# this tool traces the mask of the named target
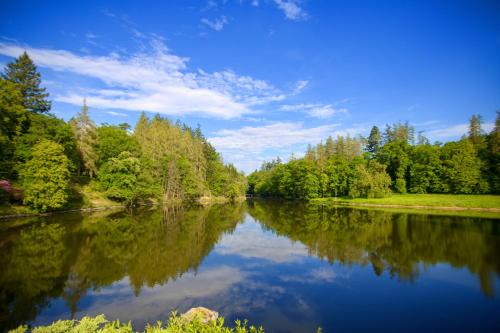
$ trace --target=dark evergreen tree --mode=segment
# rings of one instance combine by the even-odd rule
[[[4,79],[16,84],[22,95],[24,108],[29,111],[35,113],[45,113],[49,111],[51,107],[51,102],[46,99],[49,95],[46,91],[46,88],[41,87],[41,77],[36,66],[25,51],[22,55],[17,58],[14,62],[10,63],[6,66],[5,72],[2,76]]]
[[[483,144],[484,142],[484,132],[482,129],[482,119],[480,115],[473,115],[470,119],[468,136],[471,141],[475,146],[479,146]]]
[[[378,127],[377,126],[373,126],[370,132],[370,134],[368,138],[366,147],[366,151],[370,153],[372,157],[376,155],[379,152],[382,141],[382,137]]]

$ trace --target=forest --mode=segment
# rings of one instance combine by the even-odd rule
[[[468,135],[464,135],[460,140],[445,143],[437,142],[431,144],[421,131],[415,140],[415,129],[408,122],[387,125],[383,133],[377,126],[373,126],[367,139],[363,137],[339,136],[335,139],[331,137],[315,146],[308,146],[303,158],[291,158],[287,163],[283,163],[280,158],[265,163],[248,177],[249,193],[256,196],[267,197],[278,197],[290,199],[307,199],[333,197],[368,198],[382,198],[394,193],[438,193],[467,194],[500,193],[500,112],[497,112],[496,124],[490,134],[482,130],[482,120],[480,115],[473,115],[470,119]]]
[[[223,197],[235,199],[244,195],[247,187],[245,176],[232,165],[224,164],[221,156],[203,135],[199,126],[194,129],[179,121],[174,122],[159,115],[149,118],[143,112],[133,130],[127,122],[119,125],[97,124],[89,116],[89,107],[84,99],[80,113],[67,122],[50,113],[52,105],[45,87],[41,87],[41,75],[26,51],[11,63],[7,64],[0,78],[0,205],[25,205],[34,211],[43,212],[67,207],[72,202],[80,200],[82,186],[94,194],[98,193],[113,201],[127,205],[156,202],[192,200],[202,197]]]

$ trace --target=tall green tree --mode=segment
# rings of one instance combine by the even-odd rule
[[[67,192],[70,178],[69,164],[69,160],[64,153],[64,149],[62,145],[49,140],[43,139],[33,147],[33,151],[32,158],[26,163],[21,171],[21,178],[24,197],[24,203],[42,212],[52,209],[56,209],[61,207],[66,203],[68,196]]]
[[[452,193],[480,193],[487,192],[488,188],[488,184],[482,180],[481,175],[482,162],[479,158],[471,140],[463,139],[458,142],[450,142],[444,145],[442,155],[445,167],[444,174],[449,185]]]
[[[13,139],[24,131],[28,125],[28,120],[27,113],[24,107],[23,102],[22,95],[16,84],[2,78],[0,78],[0,157],[0,178],[11,178],[13,175],[13,170],[15,166],[14,156],[15,148]]]
[[[140,154],[140,149],[136,138],[128,133],[124,128],[119,126],[104,125],[97,128],[97,140],[94,149],[95,152],[98,156],[97,164],[100,166],[113,157],[117,157],[122,152],[127,151],[138,157]]]
[[[412,193],[443,193],[449,191],[449,187],[447,184],[443,173],[444,171],[443,163],[441,159],[441,148],[438,146],[434,146],[427,144],[422,144],[415,147],[411,154],[411,163],[409,167],[409,191]]]
[[[5,136],[10,140],[15,136],[20,134],[27,125],[27,119],[28,121],[26,110],[23,104],[23,96],[18,86],[10,81],[0,78],[0,131],[1,135]]]
[[[86,99],[84,99],[82,108],[75,118],[70,121],[74,133],[81,162],[78,166],[78,175],[81,174],[82,165],[83,163],[83,168],[91,179],[96,173],[98,156],[94,150],[94,146],[97,141],[97,135],[96,126],[89,115],[89,109],[86,102]]]
[[[500,111],[497,111],[497,115],[494,127],[489,136],[488,141],[488,176],[491,189],[493,193],[500,193]]]
[[[136,157],[131,153],[127,151],[123,151],[116,157],[112,157],[103,164],[99,170],[99,181],[106,195],[110,198],[124,202],[128,204],[132,204],[140,200],[154,195],[154,186],[151,179],[143,169],[140,159]]]
[[[5,71],[2,77],[7,80],[17,85],[22,95],[24,109],[34,113],[45,113],[49,111],[51,107],[51,102],[47,98],[49,95],[44,87],[41,87],[41,76],[32,60],[25,51],[24,53],[13,62],[6,65]]]
[[[382,136],[377,126],[373,126],[371,130],[368,138],[366,147],[366,151],[370,153],[372,157],[379,153],[380,147],[382,143]]]
[[[391,183],[391,179],[385,171],[385,166],[374,160],[371,160],[366,163],[360,163],[355,166],[352,180],[350,181],[349,192],[349,196],[356,198],[356,197],[375,198],[379,198],[387,196],[391,193],[390,187]]]
[[[470,119],[469,124],[469,128],[468,137],[471,141],[476,147],[481,146],[484,144],[484,132],[482,128],[482,117],[479,115],[473,115]]]

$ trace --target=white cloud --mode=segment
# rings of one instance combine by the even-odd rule
[[[323,119],[329,118],[337,114],[346,113],[349,111],[345,108],[337,108],[329,104],[310,103],[308,104],[284,105],[282,105],[280,109],[283,111],[295,111],[306,112],[312,117]]]
[[[225,16],[221,16],[221,17],[212,21],[206,18],[204,18],[200,21],[212,29],[216,31],[221,31],[228,22],[228,21]]]
[[[339,277],[332,267],[321,267],[310,270],[304,274],[286,275],[279,276],[281,280],[287,282],[296,282],[306,284],[313,284],[320,283],[318,284],[332,283]]]
[[[458,124],[447,127],[435,129],[425,132],[426,136],[428,136],[432,139],[441,139],[458,138],[468,133],[469,128],[469,124]],[[481,126],[485,132],[490,132],[494,127],[494,123],[486,123]]]
[[[297,80],[296,86],[293,92],[295,94],[297,94],[303,91],[307,86],[309,82],[308,80],[299,80],[298,82]]]
[[[308,256],[308,252],[307,247],[300,243],[294,243],[287,238],[270,233],[263,232],[259,224],[254,221],[249,219],[246,223],[237,227],[236,231],[233,234],[225,236],[217,246],[215,251],[220,254],[225,255],[237,255],[246,258],[253,258],[264,259],[276,263],[285,263],[301,261]]]
[[[277,122],[259,127],[248,126],[237,129],[227,129],[218,131],[208,140],[224,155],[226,162],[232,163],[241,170],[249,172],[259,167],[264,161],[277,156],[287,157],[294,152],[302,152],[302,146],[311,143],[317,143],[334,133],[334,130],[339,124],[332,124],[315,127],[305,128],[301,122]]]
[[[234,149],[255,152],[260,152],[265,149],[274,148],[282,148],[299,143],[318,142],[328,134],[332,132],[334,128],[338,126],[337,124],[324,125],[310,128],[305,128],[301,122],[279,122],[259,127],[255,127],[247,126],[236,130],[226,129],[215,132],[216,135],[208,140],[218,148],[223,149]]]
[[[127,117],[127,114],[122,113],[118,112],[111,111],[107,111],[106,113],[114,116]]]
[[[85,313],[91,315],[103,313],[110,318],[127,318],[127,320],[138,321],[145,318],[155,320],[164,316],[176,308],[187,308],[199,305],[204,301],[229,292],[233,286],[246,282],[246,274],[238,269],[223,265],[202,269],[195,273],[189,272],[162,285],[157,285],[153,288],[142,287],[140,297],[134,295],[130,286],[130,281],[126,278],[114,284],[113,289],[106,293],[106,289],[89,292],[93,298],[92,304],[85,308]],[[109,292],[112,292],[114,297],[109,297]]]
[[[276,122],[261,126],[247,126],[237,129],[224,129],[216,132],[208,139],[225,158],[226,162],[232,163],[241,170],[249,173],[257,168],[265,161],[278,156],[282,158],[288,158],[293,152],[296,157],[301,157],[307,144],[316,144],[330,136],[335,137],[340,135],[344,136],[348,135],[353,136],[364,133],[370,128],[362,124],[346,128],[339,128],[340,124],[330,124],[314,127],[304,127],[302,122]]]
[[[300,1],[296,0],[274,0],[275,3],[280,10],[282,10],[288,20],[289,19],[295,21],[305,20],[309,18],[308,14],[304,9],[300,7]]]
[[[212,73],[201,71],[189,71],[187,67],[188,59],[172,54],[160,37],[154,35],[148,39],[150,51],[137,53],[126,57],[113,53],[103,56],[80,55],[63,50],[35,48],[9,43],[0,43],[0,54],[16,57],[26,50],[38,65],[55,71],[74,74],[101,81],[106,86],[101,89],[69,86],[54,95],[54,100],[81,106],[82,97],[87,96],[88,104],[95,108],[158,112],[162,114],[179,116],[191,114],[196,114],[226,119],[254,113],[252,106],[283,100],[286,96],[278,89],[264,81],[245,76],[240,76],[229,70]]]

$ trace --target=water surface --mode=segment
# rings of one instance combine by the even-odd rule
[[[206,306],[219,312],[231,322],[238,318],[247,318],[251,323],[263,325],[268,332],[314,332],[318,326],[326,332],[419,332],[423,331],[456,332],[500,332],[500,220],[389,211],[300,205],[295,203],[251,202],[240,205],[214,206],[209,208],[191,207],[80,214],[65,214],[0,223],[0,327],[4,330],[25,323],[32,325],[46,324],[61,318],[77,318],[104,313],[108,319],[131,320],[138,330],[147,323],[166,318],[171,310],[182,312],[194,306]]]

